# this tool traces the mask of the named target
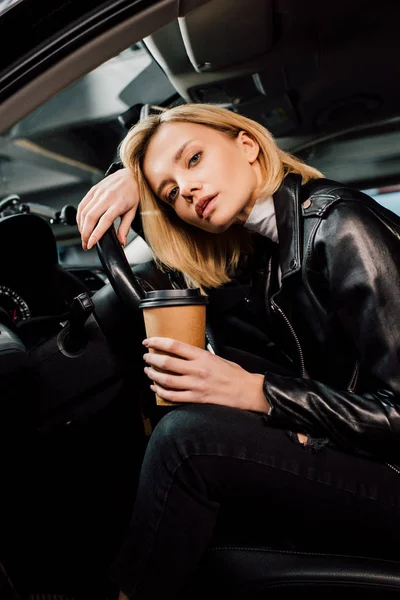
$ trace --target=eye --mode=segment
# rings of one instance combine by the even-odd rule
[[[167,195],[167,200],[170,204],[171,203],[176,199],[178,192],[178,187],[174,187]]]
[[[193,155],[190,159],[188,164],[190,168],[191,167],[194,166],[200,161],[202,154],[202,152],[197,152],[197,153]]]

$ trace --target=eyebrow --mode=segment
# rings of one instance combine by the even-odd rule
[[[178,163],[181,158],[183,153],[185,149],[193,140],[192,139],[185,142],[181,145],[177,151],[174,156],[174,163]],[[160,184],[157,189],[157,196],[160,197],[162,191],[165,185],[171,181],[171,179],[164,179]]]

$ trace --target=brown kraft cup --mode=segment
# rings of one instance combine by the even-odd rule
[[[146,297],[141,301],[138,307],[142,309],[147,337],[167,337],[205,349],[206,307],[208,301],[207,297],[202,295],[199,289],[173,289],[171,290],[154,290],[146,293]],[[162,399],[156,394],[156,405],[172,406],[177,404]],[[157,351],[158,354],[173,354]],[[148,351],[154,352],[153,348]]]

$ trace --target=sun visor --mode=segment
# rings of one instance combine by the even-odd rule
[[[253,59],[267,52],[272,44],[272,3],[268,0],[254,0],[250,3],[246,0],[214,0],[196,8],[184,16],[178,18],[179,27],[188,58],[197,72],[212,72]]]

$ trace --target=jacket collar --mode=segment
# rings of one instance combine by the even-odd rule
[[[297,272],[301,269],[301,246],[300,223],[300,210],[302,177],[297,174],[290,173],[285,178],[277,191],[273,195],[280,251],[280,263],[282,275],[282,280],[291,275]]]

